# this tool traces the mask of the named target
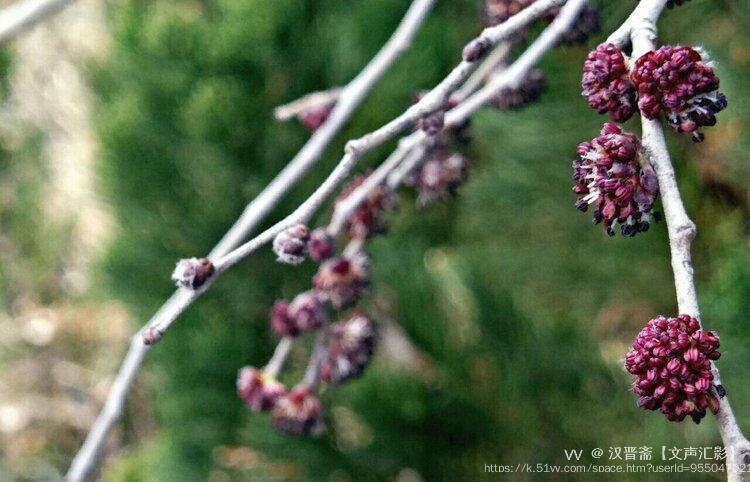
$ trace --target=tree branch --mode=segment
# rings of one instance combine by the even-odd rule
[[[694,278],[694,272],[691,254],[691,246],[696,233],[696,227],[685,210],[668,150],[661,122],[657,119],[649,120],[642,116],[642,143],[657,174],[668,232],[678,309],[680,314],[688,314],[700,320],[700,314]],[[740,465],[747,465],[750,461],[750,443],[742,433],[731,408],[728,397],[724,396],[720,400],[720,407],[716,418],[722,440],[727,452],[727,477],[730,482],[738,482],[744,480]],[[626,23],[633,47],[632,58],[638,58],[649,51],[656,48],[657,30],[656,23],[666,4],[666,0],[643,0]],[[719,371],[714,363],[713,370],[716,384],[721,384]],[[618,31],[610,40],[619,40],[622,33]]]
[[[0,11],[0,43],[7,42],[22,32],[49,16],[58,12],[74,0],[21,0]]]

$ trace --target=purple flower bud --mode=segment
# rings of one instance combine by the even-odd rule
[[[409,182],[418,192],[417,204],[420,208],[424,208],[438,200],[443,199],[455,194],[460,185],[466,180],[470,162],[468,158],[459,153],[449,153],[441,149],[432,152],[428,158],[412,177]]]
[[[324,414],[323,405],[310,388],[303,386],[297,386],[289,393],[277,399],[273,412],[273,424],[276,429],[286,434],[295,436],[318,435],[324,428]]]
[[[328,345],[326,356],[321,368],[320,379],[335,385],[339,385],[348,380],[360,376],[363,371],[369,363],[372,357],[376,334],[375,325],[368,317],[358,311],[350,319],[331,325],[329,332]]]
[[[627,65],[624,55],[616,45],[604,43],[599,45],[594,51],[589,53],[584,63],[582,83],[583,94],[589,105],[600,114],[609,113],[613,120],[622,122],[630,118],[636,109],[636,87],[630,79]]]
[[[688,315],[681,315],[675,318],[656,317],[648,322],[635,339],[631,351],[625,356],[625,367],[628,372],[634,375],[633,390],[639,398],[639,406],[649,410],[659,410],[671,421],[682,421],[689,415],[697,424],[709,409],[715,413],[719,408],[719,397],[723,390],[713,384],[710,360],[718,359],[720,354],[717,350],[719,343],[714,333],[701,331],[698,320]],[[642,360],[659,356],[663,361],[664,369],[649,368]]]
[[[254,411],[267,411],[272,409],[279,398],[287,393],[286,387],[281,383],[272,378],[267,376],[260,370],[254,367],[246,366],[239,371],[237,381],[237,392],[239,397]]]
[[[663,110],[667,122],[678,132],[691,133],[695,141],[700,142],[703,138],[700,128],[704,126],[713,126],[716,122],[716,114],[727,107],[726,97],[718,91],[719,81],[710,62],[704,62],[699,52],[689,47],[679,46],[663,46],[657,50],[648,52],[637,60],[631,76],[640,96],[638,103],[642,115],[650,119],[656,118]]]
[[[615,124],[605,123],[599,136],[591,141],[580,144],[578,148],[579,159],[573,162],[573,179],[575,183],[573,190],[578,196],[576,208],[585,212],[589,206],[594,206],[594,223],[603,222],[607,234],[614,235],[614,225],[619,223],[622,236],[633,236],[639,232],[645,232],[654,216],[651,211],[658,192],[658,183],[653,169],[642,157],[640,143],[634,135],[624,132]]]
[[[287,336],[295,336],[299,333],[299,329],[293,319],[289,315],[289,304],[283,300],[277,300],[274,304],[270,312],[269,317],[270,326],[276,335],[280,338]]]
[[[362,253],[358,253],[350,258],[334,257],[322,263],[317,274],[313,277],[313,285],[320,293],[322,297],[330,302],[334,309],[342,309],[353,305],[365,289],[369,286],[370,272],[368,257]]]
[[[312,260],[319,263],[333,256],[335,250],[334,241],[328,234],[324,228],[318,228],[313,231],[310,236],[310,240],[308,246],[309,255]]]
[[[172,274],[172,279],[178,287],[182,287],[196,289],[203,285],[208,278],[213,274],[215,270],[211,261],[205,258],[190,258],[180,260],[177,264]]]
[[[345,227],[349,235],[353,238],[367,238],[374,234],[380,234],[386,232],[386,225],[383,218],[386,211],[393,209],[395,205],[395,201],[391,192],[384,185],[380,185],[373,189],[370,193],[366,200],[359,205],[346,221]],[[342,191],[337,200],[337,202],[347,198],[353,191],[363,183],[368,178],[365,176],[358,176],[351,181]]]
[[[277,256],[279,262],[295,265],[302,263],[304,260],[308,250],[308,244],[310,237],[309,229],[303,224],[297,224],[279,233],[275,238],[273,244],[273,249]]]
[[[315,291],[311,290],[297,295],[289,305],[287,310],[287,314],[299,331],[309,331],[319,329],[328,319],[328,312],[323,302]]]

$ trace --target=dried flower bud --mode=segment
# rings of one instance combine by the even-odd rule
[[[609,112],[612,119],[619,122],[623,122],[631,117],[636,109],[636,88],[630,78],[626,59],[620,49],[615,44],[605,43],[599,45],[596,49],[589,53],[583,67],[582,92],[590,107],[594,109],[600,114]]]
[[[698,320],[688,315],[681,315],[675,318],[667,318],[659,316],[650,320],[637,336],[625,360],[625,367],[628,372],[636,376],[633,386],[634,392],[639,396],[638,405],[647,410],[659,410],[671,421],[682,421],[688,414],[696,424],[705,416],[707,408],[716,414],[720,408],[719,399],[712,372],[711,362],[720,358],[719,340],[715,333],[702,331]]]
[[[172,274],[172,279],[178,287],[182,287],[196,289],[203,285],[208,278],[215,272],[214,267],[210,260],[203,258],[189,258],[180,260],[177,264]]]
[[[491,49],[492,45],[489,40],[483,37],[478,37],[468,43],[463,50],[462,55],[464,60],[468,62],[475,62],[483,58],[488,52]]]
[[[492,105],[500,110],[517,109],[539,100],[546,84],[546,79],[543,71],[539,69],[532,69],[519,86],[512,88],[506,88],[499,92],[492,100]]]
[[[726,97],[718,91],[719,81],[710,62],[704,62],[699,52],[689,47],[677,46],[663,46],[657,50],[648,52],[636,60],[632,78],[638,90],[639,96],[638,104],[642,115],[653,120],[663,111],[668,122],[677,132],[691,133],[694,141],[699,142],[704,138],[699,129],[704,126],[712,126],[716,124],[716,114],[727,107]]]
[[[368,257],[363,253],[359,253],[349,258],[341,257],[334,257],[322,263],[317,274],[313,278],[313,286],[319,290],[322,296],[329,301],[336,310],[352,306],[364,290],[369,286],[370,270]]]
[[[286,387],[281,383],[272,378],[267,376],[260,370],[254,367],[246,366],[239,370],[237,380],[237,394],[253,411],[268,411],[272,409],[279,398],[287,393]]]
[[[289,305],[287,310],[287,314],[294,324],[298,331],[309,331],[319,329],[328,319],[328,312],[325,305],[321,300],[319,295],[313,290],[298,294]]]
[[[325,123],[330,115],[335,104],[330,104],[302,112],[297,116],[299,120],[309,132],[313,133]]]
[[[623,236],[632,236],[649,228],[649,222],[652,218],[651,210],[658,194],[658,182],[653,168],[642,159],[640,143],[635,135],[623,132],[616,124],[605,123],[601,135],[591,141],[580,144],[578,148],[579,159],[573,162],[573,178],[576,183],[573,190],[578,196],[576,207],[585,213],[590,205],[594,206],[594,223],[602,222],[608,235],[615,236],[614,226],[619,223]]]
[[[321,380],[335,385],[339,385],[350,379],[360,376],[371,360],[376,336],[375,324],[364,314],[357,312],[350,319],[330,325],[327,351],[326,356],[322,364],[320,376]]]
[[[283,263],[295,265],[302,263],[304,260],[308,250],[308,243],[310,236],[309,230],[305,224],[298,224],[283,231],[276,236],[273,243],[273,249],[278,257],[278,261]]]
[[[384,219],[384,215],[387,210],[393,209],[395,202],[391,193],[386,187],[381,184],[372,189],[367,197],[353,212],[346,221],[345,228],[351,238],[366,238],[374,234],[383,234],[386,230],[386,224]],[[357,176],[343,189],[336,202],[344,200],[361,185],[365,182],[367,176]]]
[[[308,248],[310,258],[316,262],[320,262],[330,258],[335,252],[334,240],[327,232],[324,228],[318,228],[311,233]]]
[[[450,153],[443,150],[435,150],[408,182],[416,188],[418,193],[417,204],[421,209],[436,201],[456,194],[457,189],[466,179],[470,162],[468,158],[460,153]]]
[[[324,414],[323,405],[310,388],[303,386],[297,386],[290,392],[277,400],[273,412],[273,424],[276,429],[286,434],[295,436],[318,435],[324,428]]]

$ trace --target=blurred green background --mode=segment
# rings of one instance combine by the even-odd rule
[[[540,102],[518,112],[481,111],[471,122],[472,141],[464,152],[474,160],[469,180],[457,198],[422,213],[415,210],[413,193],[403,192],[388,235],[371,241],[375,289],[362,306],[384,324],[393,320],[402,327],[418,354],[405,363],[382,352],[360,380],[323,394],[331,424],[327,433],[319,439],[293,439],[275,433],[265,415],[251,414],[234,394],[236,370],[245,364],[262,365],[275,347],[265,319],[273,300],[306,290],[315,267],[309,262],[296,269],[278,264],[266,248],[231,270],[189,310],[151,354],[100,475],[108,481],[222,480],[494,480],[498,475],[484,473],[484,464],[564,463],[564,450],[633,446],[652,446],[657,460],[662,447],[703,447],[721,444],[712,416],[699,425],[668,423],[661,414],[638,410],[621,362],[635,334],[651,316],[676,312],[664,223],[632,239],[610,238],[574,208],[570,165],[578,143],[594,136],[603,122],[580,98],[580,67],[587,52],[624,19],[632,3],[595,1],[604,18],[604,30],[583,47],[560,46],[541,62],[549,83]],[[48,480],[61,476],[101,401],[132,333],[173,290],[167,277],[176,259],[206,253],[251,199],[300,148],[309,135],[296,123],[277,123],[272,108],[309,92],[347,83],[391,35],[409,3],[405,0],[124,0],[94,7],[88,1],[75,8],[100,8],[105,52],[72,57],[86,90],[90,131],[97,152],[91,164],[91,195],[108,215],[86,214],[89,224],[111,226],[86,267],[82,288],[72,289],[66,265],[82,249],[76,216],[51,221],[45,190],[56,171],[47,154],[52,134],[38,121],[20,133],[5,132],[0,174],[0,215],[3,353],[0,358],[0,379],[6,380],[0,424],[5,434],[0,470],[3,479]],[[664,14],[661,24],[663,43],[702,44],[715,58],[729,105],[702,145],[668,132],[685,203],[699,228],[694,250],[704,324],[722,337],[722,376],[742,426],[750,431],[749,336],[745,318],[750,306],[749,219],[750,133],[750,4],[737,0],[697,0]],[[479,0],[439,1],[413,47],[383,79],[315,169],[268,219],[287,214],[315,188],[340,158],[345,140],[374,129],[404,110],[416,90],[433,87],[457,61],[462,47],[481,27]],[[14,417],[41,396],[65,415],[49,420],[35,411],[20,425]],[[7,51],[6,77],[17,80],[29,50],[17,46]],[[305,366],[305,346],[295,354],[283,381],[294,383]],[[37,344],[41,321],[57,320],[52,337]],[[83,21],[66,12],[47,29]],[[7,103],[15,98],[12,81],[2,89]],[[19,339],[11,334],[31,324],[31,336]],[[683,474],[682,479],[725,478],[721,475]],[[365,161],[375,166],[387,153],[385,148]],[[631,480],[674,478],[638,475]]]

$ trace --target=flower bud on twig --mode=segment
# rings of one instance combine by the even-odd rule
[[[317,228],[311,233],[308,248],[310,259],[316,262],[321,262],[333,256],[335,250],[334,241],[324,228]]]
[[[213,274],[215,270],[211,261],[205,258],[189,258],[180,260],[177,264],[172,274],[172,279],[178,287],[182,287],[196,289],[203,285],[208,278]]]
[[[373,353],[376,335],[375,325],[368,317],[358,311],[349,319],[330,325],[326,356],[323,361],[320,374],[321,380],[335,385],[339,385],[350,379],[360,376],[371,360]]]
[[[313,279],[313,284],[330,303],[336,309],[343,309],[351,306],[356,302],[360,295],[369,285],[370,272],[369,259],[364,253],[359,253],[349,258],[345,257],[337,257],[329,259],[322,264]]]
[[[287,393],[286,387],[281,383],[272,378],[267,376],[260,370],[254,367],[246,366],[241,369],[238,373],[237,384],[237,394],[253,411],[267,411],[272,409],[279,398]]]
[[[279,233],[275,238],[273,242],[273,249],[277,256],[278,261],[287,264],[296,265],[303,262],[308,251],[308,243],[310,236],[309,230],[305,224],[298,224]]]
[[[277,400],[273,411],[273,424],[276,429],[286,434],[296,436],[317,435],[324,430],[324,412],[322,403],[308,386],[297,386],[290,392]]]

